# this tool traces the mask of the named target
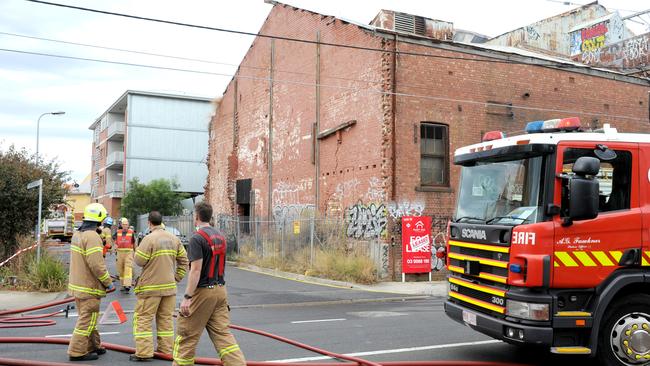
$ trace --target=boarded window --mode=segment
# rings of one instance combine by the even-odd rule
[[[421,156],[420,167],[421,185],[432,186],[449,186],[448,169],[448,128],[446,125],[431,123],[422,123],[420,129],[420,148]]]

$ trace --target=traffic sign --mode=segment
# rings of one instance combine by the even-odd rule
[[[41,179],[34,181],[30,182],[27,186],[27,189],[31,189],[35,187],[41,186],[42,184],[42,179]]]

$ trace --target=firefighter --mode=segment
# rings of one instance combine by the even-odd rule
[[[130,361],[145,361],[153,358],[154,350],[153,343],[152,320],[156,319],[157,352],[171,354],[174,333],[173,324],[173,313],[175,309],[176,283],[181,281],[187,272],[188,262],[186,251],[178,238],[161,227],[162,216],[158,211],[153,211],[149,214],[148,221],[150,234],[143,239],[136,251],[135,263],[143,268],[134,290],[137,300],[133,321],[133,330],[136,348],[136,353],[130,356]]]
[[[100,235],[103,241],[104,246],[103,247],[103,256],[106,257],[107,252],[111,250],[113,246],[112,231],[113,220],[111,217],[107,217],[103,222],[102,231]]]
[[[77,321],[69,344],[68,353],[70,361],[85,361],[98,359],[98,355],[106,354],[106,349],[101,347],[100,336],[97,329],[97,324],[100,305],[100,299],[106,295],[106,290],[113,289],[112,280],[106,268],[105,262],[102,257],[102,240],[95,230],[106,216],[106,209],[100,203],[92,203],[85,207],[82,226],[73,236],[70,246],[70,263],[68,292],[70,296],[74,297],[78,314]]]
[[[244,355],[229,329],[230,324],[228,303],[224,277],[226,246],[225,240],[219,231],[208,224],[212,216],[212,208],[207,202],[200,202],[195,206],[194,213],[195,226],[198,226],[198,232],[190,239],[188,258],[190,262],[190,271],[184,296],[180,309],[180,316],[177,321],[177,335],[175,339],[173,353],[173,365],[193,365],[196,346],[205,328],[225,366],[246,366]]]
[[[134,231],[129,227],[129,220],[123,217],[120,221],[121,228],[118,229],[114,236],[114,240],[117,247],[117,269],[119,278],[121,282],[121,291],[128,293],[130,290],[132,283],[132,277],[133,267],[132,269],[133,256],[135,248],[135,238]]]

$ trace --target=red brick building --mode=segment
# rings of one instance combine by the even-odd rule
[[[259,33],[286,39],[256,37],[224,94],[220,108],[211,125],[206,195],[218,214],[284,218],[316,210],[316,215],[345,218],[350,222],[347,235],[357,238],[391,240],[390,221],[405,215],[420,214],[434,216],[434,231],[441,231],[453,212],[459,169],[450,164],[454,149],[480,141],[483,132],[490,130],[521,131],[528,121],[570,116],[579,116],[584,124],[593,127],[609,122],[622,131],[650,131],[649,104],[650,81],[509,47],[449,42],[454,27],[450,23],[382,10],[369,27],[275,2],[273,7]],[[309,41],[296,42],[285,38]]]

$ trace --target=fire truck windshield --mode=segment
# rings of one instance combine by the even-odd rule
[[[540,190],[542,183],[542,157],[533,157],[527,159],[496,162],[478,162],[473,166],[466,166],[462,167],[459,192],[455,217],[455,222],[470,222],[492,224],[515,225],[536,222],[541,217]]]

